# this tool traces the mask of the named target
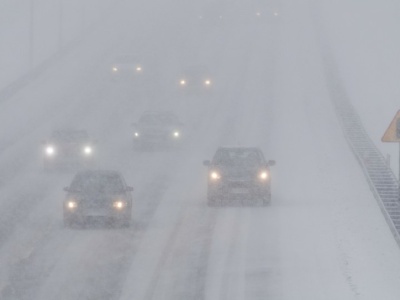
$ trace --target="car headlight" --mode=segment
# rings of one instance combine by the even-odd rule
[[[134,135],[135,138],[137,138],[141,135],[137,132],[135,132]]]
[[[175,138],[179,138],[180,136],[180,132],[178,131],[174,131],[173,134],[174,139]]]
[[[180,85],[182,86],[186,85],[186,80],[182,79],[181,81],[180,79]]]
[[[55,153],[55,148],[52,146],[47,146],[45,150],[46,154],[49,156],[53,156]]]
[[[126,202],[118,200],[119,201],[114,201],[113,203],[113,207],[118,210],[121,210],[125,208],[126,206]]]
[[[263,171],[259,173],[259,179],[261,179],[263,181],[267,180],[269,177],[269,175],[267,171]]]
[[[273,14],[275,15],[273,16],[277,16],[275,17],[279,16],[279,14],[276,10]]]
[[[118,68],[114,66],[113,68],[112,66],[112,71],[114,72],[118,72]]]
[[[71,200],[66,203],[66,207],[71,210],[76,209],[78,205],[78,204],[75,200]]]
[[[212,171],[210,174],[210,179],[215,181],[220,179],[221,177],[221,175],[216,171]]]
[[[210,86],[211,84],[211,80],[208,79],[204,81],[204,83],[206,86]]]
[[[93,151],[93,149],[89,146],[85,146],[87,147],[84,147],[83,151],[85,155],[91,155]]]
[[[136,69],[137,72],[141,72],[142,71],[142,67],[141,66],[137,66]]]

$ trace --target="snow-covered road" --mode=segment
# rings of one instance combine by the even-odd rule
[[[197,10],[180,0],[159,1],[127,4],[85,43],[41,77],[12,98],[0,104],[0,186],[2,198],[0,205],[0,299],[58,300],[75,299],[233,299],[400,299],[400,252],[357,163],[347,145],[335,116],[326,87],[320,50],[315,34],[309,1],[277,0],[273,2],[280,13],[279,17],[267,22],[227,23],[220,26],[202,27],[189,14]],[[119,169],[134,188],[134,222],[129,229],[112,229],[95,226],[81,229],[65,229],[62,225],[62,188],[69,184],[73,172],[42,172],[40,157],[40,143],[53,127],[72,125],[87,129],[98,141],[98,167]],[[269,207],[243,207],[239,205],[211,208],[206,206],[206,173],[201,161],[211,158],[218,145],[257,145],[263,149],[267,159],[275,159],[277,164],[273,169],[273,201]],[[159,107],[175,110],[184,121],[188,136],[185,145],[177,151],[137,153],[132,150],[130,125],[144,110]],[[110,81],[107,71],[113,57],[134,48],[145,50],[149,58],[157,58],[159,72],[142,85],[133,87]],[[174,84],[179,70],[192,63],[205,63],[215,70],[215,90],[207,95],[186,95],[178,93]],[[241,7],[233,4],[233,13]]]

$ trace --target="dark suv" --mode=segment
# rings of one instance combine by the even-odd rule
[[[132,194],[133,188],[126,185],[125,180],[119,172],[102,170],[79,171],[74,177],[70,186],[63,189],[67,192],[63,205],[63,210],[64,224],[68,227],[76,223],[84,224],[92,219],[106,218],[112,221],[116,221],[123,226],[129,226],[131,220],[132,206]]]
[[[133,135],[134,149],[141,149],[161,147],[173,147],[178,145],[182,142],[183,134],[182,129],[184,124],[180,122],[178,118],[174,113],[166,111],[146,111],[140,118],[138,123],[133,123],[134,129]]]
[[[267,162],[265,159],[261,150],[254,147],[220,147],[211,161],[204,161],[204,165],[208,167],[208,204],[212,206],[216,205],[219,200],[231,200],[235,199],[244,200],[261,200],[263,205],[267,205],[271,200],[271,179],[270,166],[274,165],[275,161],[271,160]]]
[[[65,129],[53,131],[49,139],[43,142],[43,161],[45,169],[50,169],[58,167],[87,167],[92,165],[95,152],[94,146],[95,142],[89,138],[88,133],[84,130]]]

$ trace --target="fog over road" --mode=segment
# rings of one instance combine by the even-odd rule
[[[77,299],[231,299],[400,299],[400,252],[361,170],[347,144],[333,109],[327,87],[319,42],[316,36],[314,12],[319,12],[312,1],[274,0],[269,4],[280,14],[263,21],[226,19],[221,25],[200,23],[196,15],[204,4],[178,0],[122,2],[81,44],[12,97],[0,103],[0,190],[0,299],[58,300]],[[86,129],[98,141],[97,168],[119,170],[134,189],[133,223],[130,228],[106,228],[97,225],[79,229],[64,228],[62,222],[63,187],[70,184],[74,171],[43,172],[41,157],[41,143],[52,130],[64,126]],[[268,206],[243,206],[239,203],[222,207],[207,207],[206,174],[202,161],[210,159],[220,145],[248,145],[261,147],[267,159],[274,159],[278,162],[272,169],[272,203]],[[183,147],[175,151],[135,152],[132,148],[132,124],[142,112],[150,109],[166,109],[176,112],[185,124],[186,137]],[[138,53],[153,66],[140,84],[111,81],[110,66],[116,56],[128,52]],[[187,94],[178,91],[177,82],[181,70],[192,64],[207,65],[213,72],[214,89],[211,93]],[[239,15],[243,4],[233,0],[228,9],[230,16]]]

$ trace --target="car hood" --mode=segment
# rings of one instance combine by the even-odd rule
[[[247,180],[254,179],[257,175],[261,168],[257,166],[220,166],[213,168],[220,171],[223,178],[231,179],[236,180]]]
[[[137,127],[137,129],[143,132],[158,132],[162,131],[163,132],[167,132],[180,129],[179,128],[179,126],[169,125],[159,125],[143,124],[139,124]]]

